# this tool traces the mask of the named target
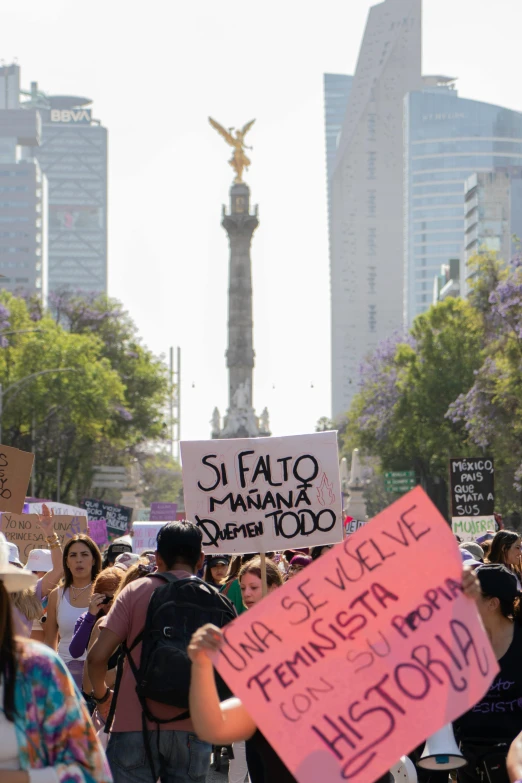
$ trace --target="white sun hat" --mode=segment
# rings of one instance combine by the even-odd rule
[[[26,570],[34,572],[48,572],[53,570],[52,557],[50,550],[40,549],[34,549],[30,552],[25,568]]]
[[[13,564],[19,567],[19,568],[23,568],[23,565],[19,557],[19,551],[18,546],[13,543],[7,542],[8,550],[9,548],[9,553],[8,557],[9,563]]]
[[[38,577],[30,572],[9,563],[9,548],[8,543],[4,535],[0,532],[0,579],[8,593],[20,591],[35,585]]]

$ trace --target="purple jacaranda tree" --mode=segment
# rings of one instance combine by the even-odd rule
[[[385,440],[390,430],[393,411],[400,398],[400,389],[398,384],[399,368],[396,359],[398,345],[403,344],[414,348],[414,338],[410,335],[403,336],[402,332],[397,331],[380,342],[375,351],[364,360],[360,367],[359,374],[359,391],[366,401],[358,413],[358,427],[364,431],[372,431],[377,440]]]
[[[509,496],[511,487],[520,492],[522,483],[522,259],[518,254],[507,266],[487,255],[476,260],[478,270],[487,273],[477,280],[476,290],[472,290],[470,298],[472,302],[479,300],[485,327],[486,344],[483,364],[475,373],[474,382],[468,391],[460,395],[448,409],[447,416],[454,424],[464,424],[471,443],[481,450],[494,455],[497,462],[497,485],[503,486],[505,499]],[[493,285],[492,290],[488,292],[485,280]]]

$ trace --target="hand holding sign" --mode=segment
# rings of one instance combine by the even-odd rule
[[[429,736],[465,712],[483,696],[499,668],[474,604],[462,592],[462,561],[450,529],[420,487],[404,497],[224,629],[225,640],[215,666],[264,735],[300,783],[353,781],[367,783],[388,771],[401,755],[409,752]],[[467,591],[476,589],[474,577],[465,576]]]

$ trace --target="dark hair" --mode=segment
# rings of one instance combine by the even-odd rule
[[[188,565],[194,570],[202,553],[202,534],[199,528],[191,522],[183,520],[170,522],[160,529],[157,536],[157,550],[169,571],[177,563],[182,563]]]
[[[499,599],[499,607],[502,615],[507,619],[513,620],[519,624],[522,624],[522,609],[519,595],[509,599],[483,593],[484,597],[489,598],[493,597]]]
[[[266,567],[267,585],[268,587],[277,586],[281,586],[283,583],[282,575],[276,565],[270,560],[266,558]],[[257,556],[245,563],[244,563],[239,572],[238,578],[240,582],[243,576],[248,573],[253,573],[261,579],[261,558]]]
[[[322,555],[324,550],[326,549],[328,550],[332,548],[333,544],[324,544],[322,545],[318,545],[312,548],[311,553],[311,557],[313,561],[317,560]]]
[[[484,553],[484,558],[489,560],[489,555],[491,548],[491,541],[489,540],[485,540],[487,541],[483,541],[480,545]]]
[[[495,563],[505,565],[506,563],[506,554],[507,552],[515,542],[521,538],[520,534],[512,531],[502,530],[496,533],[491,543],[491,548],[488,558],[489,562],[495,564]]]
[[[78,543],[84,544],[90,551],[93,557],[94,562],[91,571],[91,580],[95,580],[101,569],[101,554],[99,549],[95,542],[88,536],[84,534],[80,534],[72,537],[66,544],[63,550],[63,567],[64,575],[62,581],[62,585],[64,590],[70,587],[73,580],[72,573],[67,565],[67,559],[69,551],[73,544]]]
[[[203,576],[204,581],[215,586],[220,587],[225,584],[228,580],[227,579],[228,569],[230,566],[230,560],[228,560],[227,565],[227,573],[223,579],[218,582],[214,578],[212,574],[212,568],[213,568],[220,563],[216,563],[212,564],[213,557],[210,556],[207,561],[205,567],[204,578]]]
[[[16,649],[14,634],[14,626],[11,611],[11,605],[8,592],[0,579],[0,674],[4,689],[4,702],[3,707],[6,718],[13,723],[16,714],[14,697],[17,666]]]
[[[224,584],[226,585],[237,579],[240,570],[242,565],[242,557],[239,555],[232,558],[226,578]]]

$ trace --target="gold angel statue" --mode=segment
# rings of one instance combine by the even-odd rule
[[[245,149],[252,149],[251,147],[247,147],[244,142],[244,138],[246,134],[255,122],[255,120],[250,121],[240,130],[232,127],[227,130],[209,116],[209,122],[223,137],[234,150],[233,155],[229,162],[236,174],[234,182],[237,184],[243,183],[242,174],[244,169],[248,169],[251,162],[245,153]],[[235,136],[232,134],[235,129]]]

